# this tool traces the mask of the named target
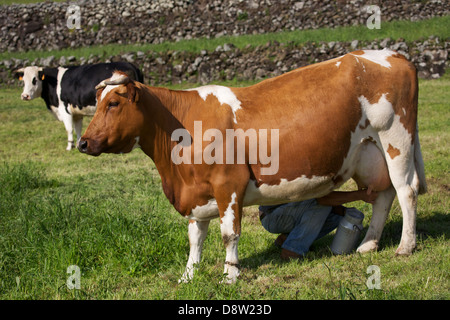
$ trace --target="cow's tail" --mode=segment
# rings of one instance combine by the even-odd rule
[[[425,175],[424,161],[423,160],[419,138],[419,130],[417,120],[416,121],[416,127],[414,141],[414,163],[418,180],[418,188],[416,191],[418,195],[427,193],[427,185]],[[415,75],[415,81],[411,84],[413,85],[412,90],[414,93],[413,104],[417,113],[418,107],[418,84],[417,69],[410,62],[409,65],[413,68]]]
[[[425,177],[424,161],[423,160],[421,149],[420,145],[418,132],[418,128],[416,128],[415,140],[414,145],[414,160],[416,171],[418,176],[419,182],[418,194],[423,194],[427,192],[427,185]]]

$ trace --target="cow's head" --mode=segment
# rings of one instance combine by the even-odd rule
[[[35,98],[40,97],[42,92],[42,82],[45,77],[42,67],[31,66],[33,67],[27,67],[16,70],[15,74],[18,79],[24,81],[24,88],[20,98],[23,100],[31,100]]]
[[[131,151],[138,145],[140,132],[143,127],[143,117],[142,110],[139,104],[140,87],[124,73],[115,71],[111,78],[105,80],[96,86],[97,92],[97,110],[85,133],[81,138],[78,144],[78,148],[81,152],[96,156],[102,153],[126,153]]]

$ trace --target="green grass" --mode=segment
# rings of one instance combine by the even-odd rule
[[[34,59],[53,55],[57,58],[71,56],[88,58],[91,54],[102,57],[129,52],[144,51],[150,51],[159,52],[172,50],[177,51],[199,52],[203,50],[213,51],[220,45],[231,43],[240,48],[244,48],[248,45],[254,46],[263,45],[270,41],[275,41],[297,45],[309,42],[351,41],[355,39],[362,41],[371,41],[377,39],[391,38],[395,40],[401,38],[409,42],[427,38],[432,35],[445,39],[450,37],[450,16],[444,16],[416,22],[405,21],[383,22],[380,29],[369,29],[364,25],[345,27],[339,27],[334,29],[324,28],[312,30],[301,30],[252,35],[231,36],[209,39],[204,38],[188,40],[184,40],[177,42],[165,42],[161,44],[146,44],[106,45],[48,51],[36,51],[11,53],[7,52],[0,53],[0,60],[13,58],[34,60]]]
[[[255,207],[246,208],[239,248],[242,271],[240,279],[233,285],[221,285],[225,252],[217,219],[212,222],[205,244],[200,269],[195,280],[187,284],[178,284],[177,280],[183,272],[188,255],[187,221],[176,212],[162,193],[159,176],[151,160],[138,149],[127,155],[104,155],[92,158],[76,151],[66,152],[66,130],[46,109],[42,100],[20,101],[20,87],[0,90],[0,274],[0,299],[329,299],[450,299],[449,218],[449,115],[450,75],[441,79],[429,81],[420,80],[419,111],[420,135],[428,180],[429,193],[419,198],[417,223],[418,235],[418,249],[411,257],[393,257],[400,238],[402,223],[401,211],[396,200],[387,222],[378,252],[362,255],[333,256],[328,248],[333,234],[315,243],[304,261],[287,263],[280,260],[279,250],[272,244],[276,236],[265,231],[259,223]],[[381,290],[369,290],[366,285],[369,265],[378,265],[381,270]],[[70,264],[81,268],[81,289],[68,290],[66,283]],[[355,202],[355,206],[366,213],[364,224],[366,231],[371,215],[367,204]]]

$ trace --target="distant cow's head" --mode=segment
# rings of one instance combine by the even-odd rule
[[[105,80],[96,86],[97,92],[97,110],[92,120],[78,144],[78,148],[81,152],[96,156],[102,153],[125,153],[129,152],[138,146],[139,134],[143,126],[143,121],[142,110],[138,103],[140,87],[124,73],[116,71],[111,78]]]
[[[32,67],[27,67],[16,70],[16,77],[19,79],[24,81],[24,88],[20,98],[23,100],[31,100],[41,96],[42,90],[42,82],[45,77],[42,67],[30,66]]]

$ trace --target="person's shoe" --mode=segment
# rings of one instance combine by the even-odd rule
[[[280,234],[277,238],[274,243],[276,246],[281,248],[283,244],[287,238],[288,234],[282,234],[284,233]]]
[[[282,249],[281,255],[281,259],[287,261],[291,260],[292,259],[296,259],[301,260],[303,257],[304,256],[297,253],[286,249]]]

